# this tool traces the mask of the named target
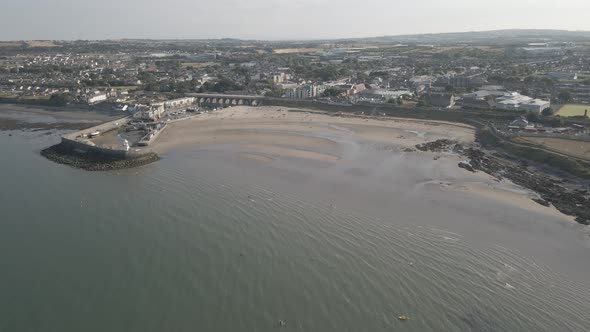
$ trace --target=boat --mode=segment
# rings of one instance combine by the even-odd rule
[[[92,138],[100,135],[100,131],[94,131],[96,132],[91,132],[89,135],[90,138]]]

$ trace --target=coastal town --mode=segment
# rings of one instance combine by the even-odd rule
[[[138,123],[128,127],[132,145],[147,145],[165,123],[181,115],[240,105],[279,105],[324,108],[359,114],[420,116],[420,112],[439,112],[438,117],[484,122],[494,127],[494,132],[523,143],[543,146],[575,157],[590,158],[588,143],[572,148],[570,142],[590,142],[588,134],[590,101],[590,38],[582,33],[525,31],[516,33],[510,32],[485,33],[466,33],[440,38],[425,36],[408,36],[310,42],[274,42],[239,40],[152,41],[148,40],[100,41],[29,41],[0,43],[0,103],[82,108],[120,114]],[[105,143],[113,144],[114,140],[105,139]]]
[[[16,0],[3,2],[0,12],[0,211],[1,313],[0,332],[75,332],[246,331],[271,332],[590,331],[590,52],[590,0],[410,1],[263,0],[155,1]]]
[[[60,145],[44,150],[43,154],[50,159],[86,169],[104,170],[139,166],[158,160],[156,141],[179,122],[197,120],[233,107],[243,113],[231,113],[236,122],[247,110],[268,107],[287,119],[292,119],[289,111],[367,121],[405,118],[459,123],[475,128],[477,145],[517,164],[551,168],[582,179],[590,179],[590,36],[574,33],[532,31],[504,32],[509,38],[503,38],[502,32],[467,33],[432,39],[428,36],[411,36],[308,42],[275,42],[236,40],[155,41],[149,40],[0,42],[0,103],[67,110],[74,109],[109,114],[114,120],[64,134]],[[489,168],[486,157],[470,152],[470,161],[458,165],[468,170],[482,170],[500,177],[499,169],[512,169],[508,167]],[[590,217],[574,206],[563,206],[562,196],[549,200],[577,217],[581,223],[589,223]],[[419,149],[424,142],[418,141],[403,148],[408,151]],[[538,178],[533,175],[524,186],[533,187]],[[510,179],[517,183],[528,176],[512,171],[520,177]],[[72,152],[89,156],[85,159],[71,157]],[[274,118],[267,108],[259,114]],[[219,119],[229,116],[227,112],[213,117]],[[541,198],[538,204],[550,204]]]
[[[560,127],[569,119],[585,120],[590,103],[590,44],[587,37],[576,35],[523,35],[505,41],[496,36],[479,39],[468,34],[434,44],[424,44],[421,38],[399,37],[317,42],[271,42],[232,40],[190,41],[153,41],[135,40],[113,41],[74,41],[0,42],[0,102],[62,106],[77,104],[99,109],[117,110],[131,114],[159,107],[161,103],[195,93],[262,96],[271,99],[305,100],[334,105],[387,105],[407,109],[431,108],[441,110],[488,110],[521,112],[531,124]]]

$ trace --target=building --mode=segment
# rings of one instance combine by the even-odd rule
[[[426,99],[425,100],[427,105],[431,106],[438,107],[450,108],[455,105],[455,96],[452,94],[432,93],[430,93],[426,95]]]
[[[154,103],[149,106],[141,105],[136,105],[132,108],[136,111],[133,115],[133,118],[140,120],[155,121],[159,119],[164,114],[165,110],[164,103]]]
[[[95,95],[94,95],[87,97],[87,103],[90,105],[98,104],[107,100],[107,95],[105,94],[97,94]]]
[[[509,110],[524,110],[528,112],[541,113],[545,109],[551,106],[550,102],[538,99],[534,99],[530,97],[522,95],[516,92],[512,92],[496,99],[496,108],[500,109]]]
[[[280,84],[286,82],[291,78],[289,74],[284,72],[279,72],[281,73],[274,74],[272,75],[272,79],[275,84]]]
[[[473,109],[492,109],[496,107],[496,104],[494,98],[465,98],[464,96],[462,103],[462,104],[464,108]]]
[[[494,108],[508,110],[523,110],[530,112],[540,113],[545,109],[551,106],[550,102],[548,101],[537,99],[522,95],[516,92],[510,92],[499,86],[487,86],[480,90],[463,95],[463,107],[468,108],[487,109]]]
[[[544,110],[551,107],[551,105],[550,101],[548,101],[537,99],[533,99],[528,102],[522,103],[520,106],[522,110],[526,110],[527,112],[531,112],[539,114]]]
[[[413,92],[406,90],[396,90],[374,89],[368,89],[363,91],[358,94],[360,101],[381,101],[385,102],[391,99],[397,99],[405,96],[409,97],[413,96]]]
[[[573,102],[580,103],[590,103],[590,85],[586,85],[578,83],[562,83],[555,85],[555,90],[557,94],[561,92],[566,91],[571,95]]]
[[[470,93],[464,94],[462,97],[462,103],[464,108],[479,109],[490,109],[496,107],[496,98],[502,97],[510,93],[501,86],[485,86],[480,90]]]
[[[163,104],[166,109],[173,108],[177,108],[188,107],[194,104],[196,100],[194,97],[184,97],[186,98],[181,98],[169,100],[164,102]]]
[[[326,90],[325,86],[316,85],[312,84],[308,84],[294,88],[288,89],[285,92],[285,97],[289,99],[310,99],[315,98],[322,94]]]
[[[512,130],[524,129],[525,128],[529,126],[529,122],[524,118],[526,117],[520,117],[520,118],[515,120],[509,124],[508,128]]]
[[[457,88],[478,88],[482,87],[485,83],[485,80],[482,78],[464,77],[462,76],[458,76],[451,78],[449,81],[450,86]]]

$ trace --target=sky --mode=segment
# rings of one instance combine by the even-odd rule
[[[382,36],[407,34],[495,30],[500,29],[543,29],[590,30],[590,0],[404,0],[206,0],[166,0],[162,1],[140,0],[0,0],[0,40],[17,40],[50,39],[57,40],[138,38],[175,39],[229,38],[278,40],[344,38]]]

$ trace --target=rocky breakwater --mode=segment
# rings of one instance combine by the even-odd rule
[[[500,180],[505,178],[516,184],[538,193],[540,197],[532,200],[544,206],[553,205],[561,212],[567,215],[573,216],[578,223],[590,226],[590,191],[586,188],[575,188],[565,185],[564,181],[539,171],[532,171],[523,166],[491,155],[473,146],[468,147],[451,140],[439,140],[417,145],[416,148],[421,151],[442,152],[454,152],[466,157],[467,162],[460,162],[458,166],[472,172],[481,171],[493,176]]]
[[[149,164],[160,159],[158,155],[152,152],[126,158],[125,159],[107,156],[102,154],[89,151],[87,152],[79,152],[61,143],[45,149],[41,151],[41,154],[48,159],[61,164],[90,171],[105,171],[137,167]]]

